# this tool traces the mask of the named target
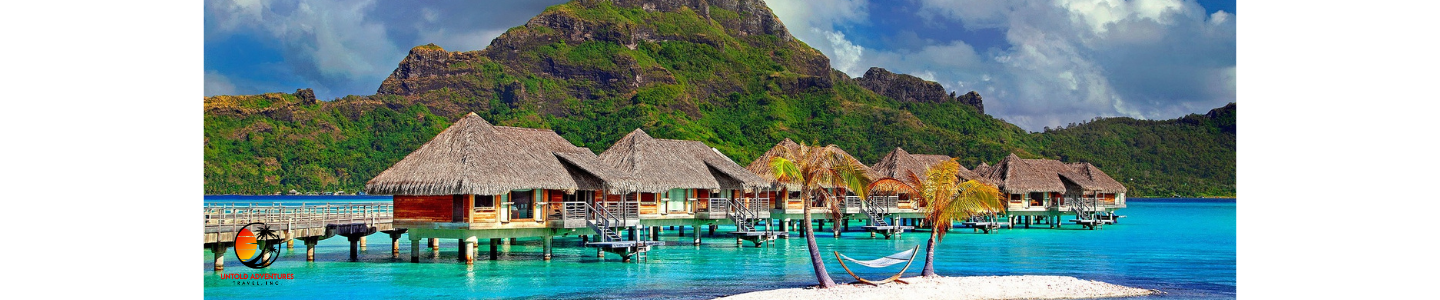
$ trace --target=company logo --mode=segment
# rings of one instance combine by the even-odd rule
[[[266,224],[257,222],[245,225],[237,234],[235,238],[235,257],[243,264],[248,267],[258,269],[270,266],[279,256],[281,249],[280,245],[282,240],[280,236]]]

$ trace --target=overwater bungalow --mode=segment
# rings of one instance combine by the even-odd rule
[[[550,130],[495,126],[472,112],[366,183],[366,194],[393,195],[395,228],[407,228],[412,244],[412,261],[418,261],[418,241],[423,238],[445,238],[461,240],[462,259],[473,260],[472,246],[478,239],[491,239],[492,260],[496,243],[502,238],[540,237],[544,239],[545,260],[550,258],[550,241],[553,236],[577,234],[596,234],[584,218],[588,206],[572,204],[591,202],[607,194],[620,194],[633,189],[624,178],[605,166],[593,152],[573,145]]]
[[[897,147],[870,167],[876,179],[888,177],[906,181],[911,173],[920,178],[924,178],[929,168],[944,161],[952,159],[952,157],[946,155],[912,154],[899,147]],[[903,194],[898,195],[897,208],[899,213],[919,213],[920,203],[911,200],[911,195]],[[972,171],[961,166],[958,171],[959,180],[976,180],[984,182],[988,181]]]
[[[626,196],[639,203],[639,215],[642,226],[651,226],[652,232],[662,226],[691,226],[698,232],[699,226],[732,223],[736,224],[738,232],[753,232],[757,220],[769,218],[768,200],[760,189],[768,187],[767,181],[743,168],[717,150],[697,141],[653,138],[641,129],[635,129],[598,156],[600,161],[620,174],[630,179],[636,193]],[[744,237],[770,237],[762,234]]]
[[[923,179],[930,168],[937,164],[953,158],[946,155],[918,154],[912,154],[902,148],[897,147],[870,167],[874,178],[893,178],[907,182],[912,174]],[[892,217],[900,219],[895,225],[904,226],[917,226],[925,216],[923,210],[922,203],[914,200],[914,196],[907,193],[901,193],[897,195],[875,195],[870,203],[881,205],[891,205]],[[957,176],[959,180],[977,180],[988,184],[987,179],[970,170],[960,166]]]
[[[798,220],[804,217],[801,213],[808,207],[813,218],[822,221],[831,218],[828,214],[829,208],[825,207],[822,199],[817,197],[808,201],[801,199],[799,184],[791,183],[780,183],[774,173],[769,163],[772,158],[779,156],[788,148],[792,151],[799,149],[800,145],[789,138],[786,138],[751,162],[746,169],[764,179],[771,187],[764,197],[770,199],[771,217],[784,220],[783,224],[788,224],[792,220]],[[854,196],[846,187],[825,185],[821,187],[833,194],[850,196]],[[865,165],[843,150],[836,147],[838,151],[854,163],[865,168],[868,177],[873,177],[873,172]],[[782,225],[782,230],[789,230],[788,226]]]
[[[1047,159],[1022,159],[1012,153],[993,166],[986,167],[981,175],[994,183],[1009,202],[1009,215],[1022,217],[1021,221],[1029,225],[1035,217],[1045,217],[1052,227],[1059,225],[1056,221],[1061,215],[1076,215],[1082,218],[1098,213],[1109,213],[1125,206],[1125,187],[1089,163],[1068,163]]]

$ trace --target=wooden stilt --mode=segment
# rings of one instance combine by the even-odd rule
[[[216,242],[211,248],[213,263],[213,271],[223,271],[224,267],[224,258],[225,254],[228,249],[226,244]]]
[[[467,264],[473,264],[474,260],[475,248],[475,244],[477,240],[473,237],[469,238],[460,240],[460,246],[462,250],[461,254],[463,261]]]
[[[358,251],[359,245],[358,245],[360,238],[359,236],[347,236],[347,240],[349,241],[350,245],[350,261],[358,261]]]
[[[418,263],[420,255],[419,252],[420,245],[419,243],[419,239],[411,238],[411,263]]]
[[[696,245],[700,245],[701,243],[701,238],[699,225],[695,225],[694,227],[693,225],[694,233],[694,237],[693,244]]]
[[[306,248],[306,261],[314,261],[314,256],[315,248],[318,243],[318,237],[309,237],[302,240]]]
[[[552,242],[553,236],[548,235],[543,237],[543,260],[548,261],[552,259]]]
[[[490,249],[489,254],[490,260],[498,260],[499,245],[501,239],[497,238],[491,238],[490,241]]]
[[[392,254],[392,258],[399,258],[400,253],[399,248],[399,242],[398,240],[400,236],[399,234],[391,234],[392,244],[391,242]]]

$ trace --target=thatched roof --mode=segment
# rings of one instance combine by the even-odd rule
[[[898,147],[876,162],[871,168],[876,178],[887,177],[905,180],[912,171],[918,177],[924,177],[928,169],[941,162],[952,159],[949,155],[912,154]],[[989,180],[960,165],[957,176],[962,180],[975,180],[990,184]]]
[[[972,169],[972,172],[976,174],[982,178],[986,178],[981,174],[987,174],[989,171],[990,167],[991,166],[986,163],[982,161],[979,165]]]
[[[1105,173],[1090,163],[1072,163],[1068,164],[1081,175],[1088,177],[1092,185],[1091,189],[1104,193],[1122,193],[1127,192],[1127,188],[1122,184]]]
[[[770,160],[774,157],[780,156],[788,148],[793,151],[800,148],[799,144],[788,138],[786,138],[754,160],[744,169],[746,169],[762,178],[776,188],[781,186],[769,164]],[[867,176],[873,179],[877,178],[871,168],[862,163],[847,152],[832,144],[827,146],[832,148],[835,152],[840,153],[849,160],[858,165],[864,167]],[[799,183],[788,183],[782,185],[786,188],[792,191],[799,189]],[[837,186],[821,185],[825,188],[834,188]]]
[[[625,183],[624,178],[598,163],[597,158],[590,150],[576,147],[550,130],[495,126],[472,112],[366,183],[367,194],[436,195],[468,194],[495,195],[518,189],[593,190],[612,189]]]
[[[981,175],[996,183],[1001,190],[1008,193],[1049,192],[1065,192],[1067,182],[1080,188],[1085,191],[1095,191],[1108,193],[1125,192],[1124,186],[1114,180],[1089,163],[1064,163],[1056,160],[1044,159],[1022,159],[1012,153],[993,166],[988,167]]]
[[[886,177],[901,179],[908,178],[910,173],[914,173],[918,177],[924,177],[929,167],[940,161],[939,157],[930,156],[923,159],[909,153],[901,148],[897,147],[872,165],[871,169],[874,175],[881,178]]]
[[[691,189],[727,189],[746,190],[766,185],[766,181],[742,168],[727,157],[702,142],[653,138],[640,129],[636,129],[621,139],[599,156],[600,161],[611,168],[633,180],[634,191],[660,193],[676,188]]]

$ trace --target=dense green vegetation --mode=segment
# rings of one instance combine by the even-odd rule
[[[1227,121],[1198,115],[1170,121],[1106,119],[1051,132],[1031,133],[960,103],[905,103],[875,94],[838,71],[830,70],[822,54],[797,40],[785,40],[769,34],[742,34],[719,24],[740,18],[737,13],[711,6],[709,19],[687,9],[668,12],[616,7],[608,2],[558,4],[544,12],[584,22],[594,39],[572,40],[562,30],[539,26],[517,26],[498,38],[514,50],[466,52],[468,58],[441,66],[448,75],[422,82],[436,87],[405,95],[352,96],[331,101],[302,102],[287,94],[206,97],[205,128],[205,192],[215,194],[267,194],[291,190],[308,191],[361,191],[365,182],[411,152],[461,116],[472,111],[498,125],[552,129],[573,143],[600,153],[629,131],[641,127],[655,137],[704,141],[744,165],[784,138],[839,146],[868,164],[899,146],[912,153],[943,154],[959,157],[963,166],[995,162],[1011,152],[1026,158],[1045,157],[1094,163],[1131,188],[1131,195],[1234,195],[1234,132],[1233,105]],[[652,32],[652,39],[631,39],[632,32]],[[444,51],[433,45],[423,45],[415,51]]]
[[[204,119],[205,133],[205,193],[250,194],[266,194],[295,189],[302,191],[359,191],[365,182],[433,137],[450,124],[447,119],[433,115],[425,107],[417,105],[394,109],[386,108],[357,111],[330,102],[306,105],[288,105],[289,118],[276,118],[274,114],[256,114],[239,116],[206,114]]]
[[[1233,103],[1204,115],[1194,114],[1177,119],[1156,121],[1125,118],[1108,118],[1035,135],[1042,148],[1037,150],[1038,154],[1067,161],[1082,161],[1094,164],[1139,195],[1158,196],[1235,196],[1236,148],[1235,107]]]

